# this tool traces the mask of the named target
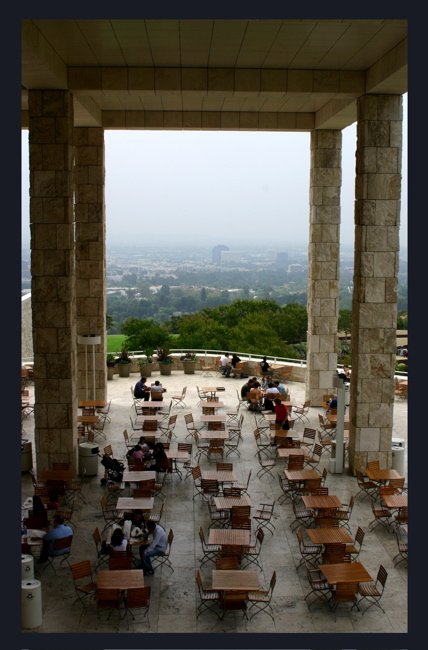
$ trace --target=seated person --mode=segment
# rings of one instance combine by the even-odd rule
[[[158,461],[161,459],[166,459],[167,457],[165,452],[164,447],[162,442],[159,442],[155,444],[153,451],[153,459],[156,461],[154,467],[150,468],[153,470],[157,472],[164,472],[167,470],[164,468],[159,467],[159,465]]]
[[[276,428],[285,430],[289,430],[288,411],[286,405],[278,398],[274,398],[274,408],[276,417],[275,418],[275,422]]]
[[[220,359],[220,364],[223,376],[229,377],[232,369],[231,361],[229,358],[229,353],[225,353]]]
[[[43,544],[40,555],[39,563],[45,562],[49,556],[54,556],[61,555],[69,551],[69,548],[54,551],[54,546],[56,539],[72,536],[73,532],[69,526],[65,526],[63,518],[57,514],[54,518],[53,524],[54,528],[43,536]]]
[[[121,528],[116,528],[113,532],[111,537],[110,544],[110,548],[115,551],[126,551],[127,547],[127,541]]]
[[[133,458],[136,458],[142,461],[144,457],[144,453],[142,447],[143,446],[137,445],[134,448],[132,455]]]
[[[157,379],[151,387],[150,394],[152,398],[157,399],[163,400],[163,393],[167,390],[163,388],[158,380]]]
[[[59,507],[59,498],[58,494],[56,490],[52,490],[49,496],[49,500],[47,504],[47,510],[57,510]]]
[[[279,395],[279,392],[277,388],[275,388],[273,382],[269,382],[268,386],[265,392],[264,407],[265,410],[268,410],[273,411],[274,409],[273,399]]]
[[[260,388],[260,383],[256,380],[248,394],[250,405],[250,410],[259,410],[263,394]]]
[[[241,360],[237,354],[235,352],[232,356],[231,363],[234,373],[232,376],[235,378],[237,377],[237,372],[238,372],[237,368],[237,364],[241,362]]]
[[[143,399],[146,401],[149,399],[150,395],[150,390],[146,383],[146,379],[145,377],[141,377],[141,379],[135,384],[134,391],[134,397],[138,399]]]
[[[273,382],[273,377],[268,375],[264,380],[264,381],[262,384],[262,389],[265,390],[267,389],[270,382]]]
[[[152,442],[146,442],[146,440],[145,436],[140,436],[138,444],[142,447],[144,447],[146,444],[149,449],[153,449],[154,445],[154,443]]]
[[[142,563],[141,567],[144,571],[145,575],[155,573],[151,563],[150,558],[164,554],[168,545],[166,533],[163,527],[151,521],[147,521],[147,532],[152,535],[152,541],[147,545],[141,545],[139,550]]]
[[[286,395],[287,393],[287,391],[284,385],[282,384],[277,380],[274,381],[274,385],[278,390],[278,392],[282,395]]]
[[[337,396],[330,401],[329,406],[328,412],[330,412],[330,413],[334,410],[338,411],[337,410]]]
[[[143,511],[139,509],[135,509],[131,515],[132,519],[132,528],[137,527],[141,529],[141,530],[145,530],[146,526],[146,523],[144,518]]]
[[[254,383],[254,378],[250,378],[252,379],[248,379],[246,383],[241,387],[241,397],[242,399],[246,399],[248,402],[248,395]]]

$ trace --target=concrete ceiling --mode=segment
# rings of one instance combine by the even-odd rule
[[[342,129],[356,121],[356,99],[365,93],[400,94],[407,92],[407,20],[165,20],[26,20],[22,21],[22,125],[28,126],[28,89],[68,89],[74,94],[75,126],[102,126],[107,129],[221,129],[309,131],[315,128]]]

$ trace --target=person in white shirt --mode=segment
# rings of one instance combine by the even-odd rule
[[[142,566],[145,575],[154,573],[150,558],[164,554],[168,545],[166,533],[163,527],[149,520],[146,525],[149,534],[152,534],[152,540],[148,546],[140,546],[140,555],[142,562]]]
[[[220,364],[222,368],[222,372],[224,376],[229,377],[232,369],[231,361],[229,358],[229,353],[225,353],[220,359]]]
[[[274,386],[273,382],[269,382],[268,387],[265,392],[264,405],[264,409],[267,410],[273,411],[274,410],[273,401],[279,394],[279,390],[275,387]]]

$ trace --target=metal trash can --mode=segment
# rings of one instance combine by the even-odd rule
[[[34,579],[34,559],[32,555],[26,554],[21,554],[21,577],[23,581],[32,580]]]
[[[98,474],[98,455],[99,449],[97,444],[89,442],[84,442],[79,445],[79,474],[82,475],[84,470],[86,470],[86,475],[92,476]]]
[[[23,472],[31,470],[33,468],[32,451],[32,443],[25,439],[21,439],[21,471]]]
[[[405,455],[404,440],[402,444],[393,444],[391,448],[392,450],[392,469],[394,469],[401,475],[399,476],[404,476],[405,470]]]
[[[41,582],[37,580],[22,580],[21,599],[22,623],[22,628],[29,629],[39,627],[42,623],[42,607]]]

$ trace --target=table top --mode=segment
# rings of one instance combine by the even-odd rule
[[[366,473],[368,477],[372,480],[379,481],[388,480],[398,478],[402,478],[400,474],[394,469],[366,469]]]
[[[212,589],[217,590],[239,591],[243,590],[250,591],[257,591],[259,588],[258,571],[236,570],[212,570]]]
[[[320,474],[314,469],[308,470],[294,470],[290,471],[285,469],[285,474],[287,478],[291,481],[304,481],[309,479],[313,479],[320,478]]]
[[[189,452],[182,450],[174,449],[170,449],[165,451],[166,456],[168,459],[189,460]]]
[[[115,570],[111,571],[101,570],[97,572],[97,584],[98,588],[117,589],[124,590],[132,588],[144,587],[144,574],[143,570]]]
[[[142,424],[145,422],[161,422],[162,420],[162,416],[158,415],[140,415],[136,417],[136,424]]]
[[[204,430],[199,433],[199,438],[202,440],[209,440],[214,439],[225,440],[229,440],[229,430]]]
[[[100,416],[96,415],[81,415],[77,417],[78,422],[80,422],[86,424],[92,424],[97,422]]]
[[[327,495],[323,496],[319,495],[310,495],[306,496],[303,496],[302,499],[304,503],[307,508],[313,508],[318,510],[328,508],[340,508],[342,505],[340,501],[337,496],[333,495]]]
[[[104,400],[83,400],[79,401],[78,406],[79,408],[92,407],[102,408],[105,404]]]
[[[323,565],[319,565],[319,569],[331,585],[334,584],[346,582],[371,582],[373,579],[360,562],[352,562],[350,563],[333,564]]]
[[[227,545],[250,546],[250,541],[251,531],[243,529],[211,529],[209,532],[208,544],[221,545]]]
[[[252,503],[250,497],[245,494],[238,497],[214,497],[214,504],[218,510],[227,510],[233,507],[238,506],[248,506],[252,507]]]
[[[210,386],[212,387],[202,387],[199,389],[203,392],[207,392],[216,393],[219,389],[219,387],[214,387]],[[222,390],[221,391],[222,393]]]
[[[21,542],[29,545],[30,546],[39,546],[43,544],[43,537],[47,531],[38,529],[27,529],[27,540],[25,541],[21,537]]]
[[[116,509],[120,511],[123,510],[127,510],[140,509],[143,511],[149,511],[153,509],[154,499],[153,497],[146,498],[140,497],[136,498],[132,497],[119,497],[116,505]]]
[[[337,414],[330,413],[326,413],[325,416],[331,423],[336,424],[337,422]],[[344,417],[344,421],[345,423],[349,423],[349,414],[345,414]]]
[[[140,483],[138,482],[154,479],[156,479],[156,471],[138,471],[124,470],[122,480],[125,482],[133,482]]]
[[[73,480],[73,470],[42,470],[39,477],[39,482],[45,483],[49,480],[62,480],[67,482]]]
[[[200,407],[204,409],[205,408],[219,408],[224,407],[224,403],[221,401],[204,401],[206,402],[201,402]]]
[[[408,494],[393,494],[391,495],[384,495],[382,498],[388,508],[399,508],[408,506]]]
[[[309,457],[310,455],[306,447],[298,448],[290,448],[278,446],[277,451],[279,458],[290,458],[290,456],[300,456]]]
[[[144,401],[144,399],[137,407],[138,409],[153,408],[159,409],[164,408],[165,404],[162,400],[148,400]]]
[[[215,415],[201,415],[200,417],[200,421],[203,422],[209,422],[207,423],[214,422],[226,422],[226,415],[222,414],[217,414]]]
[[[223,483],[228,483],[239,482],[235,471],[217,470],[202,470],[202,478],[204,479],[217,480]]]
[[[307,528],[306,532],[313,543],[326,545],[336,543],[352,543],[353,541],[352,537],[344,527],[340,527],[336,528],[323,528],[313,529]]]

